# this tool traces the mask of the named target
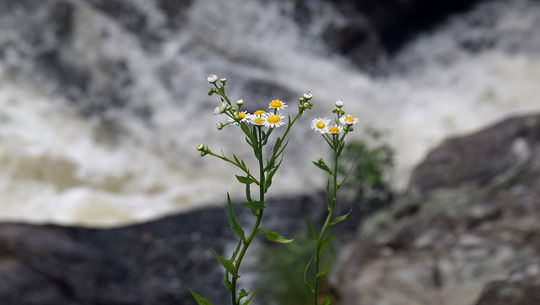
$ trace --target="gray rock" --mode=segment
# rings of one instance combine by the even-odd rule
[[[391,305],[414,304],[422,305],[441,304],[464,305],[473,304],[479,297],[487,284],[497,280],[507,279],[514,282],[539,280],[540,275],[538,271],[540,260],[540,224],[538,220],[540,209],[540,115],[509,119],[472,135],[448,140],[430,153],[415,171],[408,191],[389,209],[372,216],[365,221],[359,231],[356,239],[342,256],[332,277],[332,282],[344,305]],[[497,294],[491,289],[484,293],[483,300],[494,300]],[[506,304],[480,300],[478,304]],[[540,304],[538,298],[534,304]]]

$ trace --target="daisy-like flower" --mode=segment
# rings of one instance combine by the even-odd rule
[[[339,125],[332,125],[334,126],[330,126],[327,130],[326,133],[331,134],[339,134],[343,131],[343,127]]]
[[[264,125],[266,121],[267,113],[263,110],[258,110],[254,112],[253,115],[249,116],[249,118],[248,122],[252,124],[260,126]]]
[[[337,101],[336,99],[335,105],[340,108],[344,106],[344,102],[340,99],[338,99]]]
[[[207,81],[210,83],[214,83],[216,82],[218,78],[217,75],[213,74],[211,74],[207,77]]]
[[[276,110],[281,110],[287,107],[288,107],[285,103],[278,99],[273,99],[269,104],[269,108],[278,109]]]
[[[331,120],[325,117],[323,118],[317,118],[312,120],[311,127],[312,130],[317,131],[321,133],[325,133],[327,130]]]
[[[284,117],[280,114],[279,113],[275,114],[270,114],[265,117],[266,122],[264,123],[265,127],[270,128],[280,127],[286,123],[283,121]]]
[[[229,122],[235,122],[232,124],[239,125],[239,122],[244,122],[248,120],[250,116],[247,112],[243,111],[238,112],[234,113],[235,118],[236,116],[239,117],[239,121],[236,120],[232,118],[229,118]]]
[[[214,114],[216,115],[224,113],[227,107],[227,103],[223,102],[221,103],[217,106],[216,106],[214,110]]]
[[[344,125],[348,125],[351,126],[355,124],[359,121],[359,119],[354,117],[350,115],[346,115],[340,118],[340,123]]]

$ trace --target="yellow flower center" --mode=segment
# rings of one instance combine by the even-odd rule
[[[337,126],[333,126],[329,128],[328,131],[330,133],[339,133],[339,128]]]
[[[354,117],[353,117],[349,115],[347,115],[344,119],[345,122],[349,123],[353,123],[355,121]]]
[[[281,121],[281,118],[277,115],[273,114],[271,115],[267,118],[267,121],[270,123],[277,123]]]
[[[316,126],[316,128],[320,129],[324,129],[326,126],[326,124],[322,121],[318,121],[315,126]]]
[[[235,114],[240,117],[242,119],[244,119],[246,116],[245,112],[239,112]]]
[[[269,105],[270,106],[274,108],[279,108],[283,106],[282,101],[278,99],[275,99],[271,101]]]
[[[260,117],[257,117],[253,119],[253,123],[259,125],[263,124],[264,120]]]
[[[258,110],[254,112],[254,115],[260,115],[265,114],[265,111],[263,110]]]

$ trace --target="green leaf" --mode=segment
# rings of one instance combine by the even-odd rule
[[[265,207],[264,203],[260,201],[250,201],[246,202],[240,203],[244,206],[253,210],[257,210],[264,209]]]
[[[257,292],[258,291],[254,291],[242,304],[243,305],[248,305],[256,294]]]
[[[345,220],[350,215],[352,211],[352,209],[347,213],[345,214],[338,217],[337,217],[330,222],[330,226],[336,225],[338,223]]]
[[[318,273],[317,272],[316,278],[318,279],[322,277],[328,272],[328,268],[326,267],[325,266],[324,270],[323,270]]]
[[[228,260],[218,254],[214,251],[212,250],[211,252],[212,254],[223,266],[233,277],[238,278],[240,277],[234,267],[231,261]]]
[[[196,301],[199,305],[214,305],[211,302],[201,296],[191,289],[189,289],[190,292]]]
[[[254,181],[254,180],[249,177],[245,176],[236,175],[237,180],[241,183],[246,184],[250,184],[256,181]]]
[[[314,165],[322,170],[326,172],[330,175],[332,175],[332,172],[325,163],[322,163],[318,161],[312,161],[313,165]]]
[[[245,241],[245,237],[244,232],[241,226],[236,220],[234,213],[234,211],[230,197],[229,193],[227,193],[227,202],[228,200],[227,207],[227,215],[229,224],[234,234],[239,238],[244,241]]]
[[[245,297],[249,295],[244,289],[241,289],[239,293],[239,296],[238,296],[240,300]]]
[[[227,290],[231,292],[232,292],[232,284],[229,279],[228,277],[228,273],[225,273],[224,278],[224,284]]]
[[[320,254],[324,251],[328,244],[331,239],[332,239],[333,235],[334,234],[330,234],[324,238],[320,245],[319,250],[319,254]]]
[[[309,268],[313,260],[313,255],[309,260],[304,269],[304,273],[303,277],[304,279],[304,283],[308,290],[312,293],[316,292],[315,291],[314,286],[308,282],[308,274]]]
[[[309,219],[307,215],[308,214],[304,214],[307,227],[310,235],[312,239],[317,240],[317,235],[311,224]]]
[[[268,231],[263,229],[259,229],[263,232],[267,239],[273,242],[284,243],[290,243],[295,239],[288,239],[284,237],[276,232]]]

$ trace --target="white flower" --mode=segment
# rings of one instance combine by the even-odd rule
[[[249,116],[248,118],[249,118],[248,122],[252,124],[260,126],[264,125],[266,121],[267,113],[263,110],[258,110],[254,112],[254,114]]]
[[[264,122],[265,127],[272,128],[279,127],[285,124],[284,120],[283,122],[284,117],[280,114],[278,113],[276,114],[270,114],[265,116],[265,124]]]
[[[249,120],[251,115],[248,113],[244,111],[242,111],[234,113],[235,118],[236,116],[239,117],[239,121],[238,121],[233,118],[229,118],[229,122],[233,122],[233,124],[238,125],[239,125],[239,122],[245,122]]]
[[[308,91],[309,92],[304,93],[303,95],[304,99],[309,100],[314,96]]]
[[[207,77],[207,81],[210,83],[215,83],[218,79],[217,75],[213,74],[211,74]]]
[[[228,105],[227,103],[223,102],[221,103],[217,106],[216,106],[214,110],[214,114],[216,115],[224,113]]]
[[[288,107],[285,103],[278,99],[273,99],[269,104],[269,108],[278,109],[276,110],[281,110],[287,107]]]
[[[311,127],[312,130],[317,131],[321,133],[325,133],[327,130],[331,120],[325,117],[323,118],[317,118],[312,120]]]
[[[350,126],[355,124],[358,123],[359,119],[351,116],[352,115],[346,115],[340,118],[340,123],[344,125],[348,125]]]
[[[239,107],[243,105],[244,103],[243,99],[240,99],[236,101],[236,105],[240,106]]]
[[[344,102],[340,99],[338,99],[337,101],[336,99],[335,105],[340,108],[344,106]]]
[[[343,131],[343,127],[339,125],[332,125],[334,126],[330,126],[327,130],[326,133],[331,134],[339,134]]]

